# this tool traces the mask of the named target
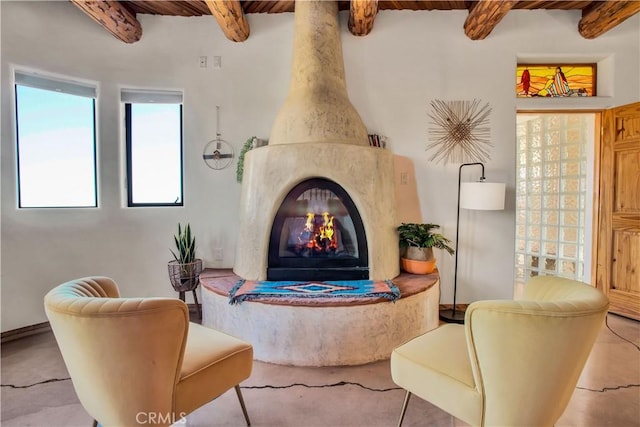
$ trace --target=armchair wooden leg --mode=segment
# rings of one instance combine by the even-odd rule
[[[241,391],[240,387],[241,386],[237,385],[235,387],[236,393],[238,397],[243,413],[246,423],[248,427],[252,425],[251,424],[248,414]]]
[[[98,427],[98,423],[97,420],[94,419],[92,425],[92,427]]]
[[[400,416],[398,424],[398,427],[401,427],[406,411],[410,398],[412,394],[408,391],[407,390],[405,397],[402,407]]]

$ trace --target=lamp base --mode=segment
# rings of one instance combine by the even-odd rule
[[[443,310],[439,312],[439,318],[443,321],[449,323],[453,323],[464,324],[465,312],[460,310],[456,310],[448,309],[447,310]]]

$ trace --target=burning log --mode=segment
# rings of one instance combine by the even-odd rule
[[[327,212],[320,214],[309,212],[306,215],[306,221],[304,226],[298,237],[298,242],[295,246],[294,251],[298,256],[319,256],[333,254],[338,250],[338,234],[334,227],[334,217]]]

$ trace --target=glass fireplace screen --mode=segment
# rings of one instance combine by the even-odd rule
[[[272,229],[269,252],[269,268],[272,273],[274,268],[285,268],[285,279],[298,280],[301,272],[294,269],[301,269],[305,271],[302,275],[322,269],[333,270],[367,270],[367,261],[366,239],[361,218],[353,202],[344,189],[336,183],[325,179],[315,178],[298,185],[287,195],[276,215]],[[327,276],[325,271],[321,276]]]

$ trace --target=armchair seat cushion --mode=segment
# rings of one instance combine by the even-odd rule
[[[403,388],[441,408],[451,411],[447,403],[457,400],[456,413],[450,412],[456,417],[472,425],[478,425],[481,421],[479,416],[482,412],[482,396],[477,391],[474,379],[465,336],[465,330],[463,325],[448,324],[417,337],[398,347],[392,352],[391,359],[392,378],[396,384],[402,384]]]
[[[176,390],[176,411],[189,413],[246,379],[250,376],[253,357],[253,349],[251,344],[221,332],[190,322],[185,352],[179,380]]]

